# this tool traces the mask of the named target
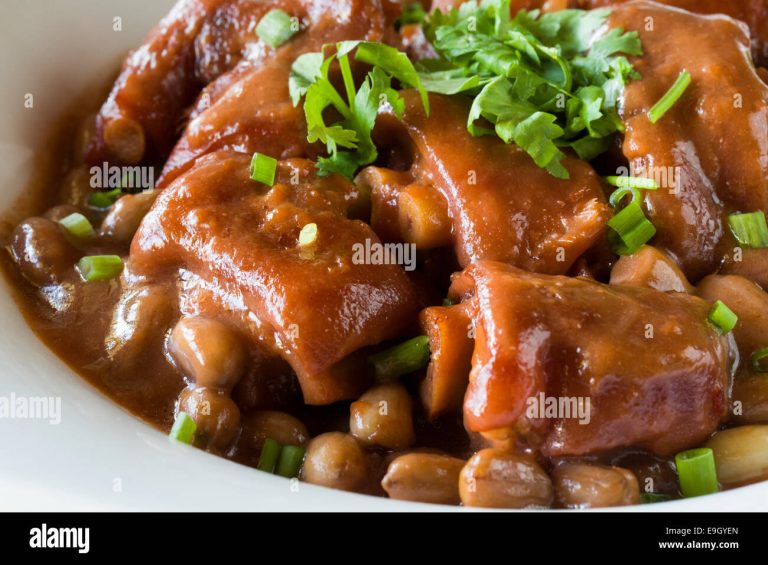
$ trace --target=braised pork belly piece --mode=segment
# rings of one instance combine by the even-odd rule
[[[731,253],[736,243],[732,238],[727,223],[728,213],[768,210],[768,88],[758,75],[749,55],[750,37],[744,25],[726,16],[701,16],[651,3],[635,2],[614,8],[609,20],[612,27],[638,31],[645,53],[635,61],[635,68],[644,78],[627,85],[622,114],[627,127],[622,149],[633,168],[659,180],[660,189],[644,194],[651,219],[658,231],[655,244],[671,253],[679,262],[690,279],[697,280],[715,269],[726,254]],[[657,124],[648,120],[648,112],[684,70],[691,74],[691,86]],[[645,21],[653,21],[651,28],[644,26]]]
[[[401,335],[412,321],[418,306],[414,289],[402,269],[395,265],[354,264],[353,256],[355,244],[379,240],[365,223],[345,217],[356,196],[355,186],[339,177],[318,178],[311,162],[304,160],[281,161],[274,187],[259,187],[249,176],[250,157],[234,153],[214,153],[201,160],[195,168],[178,178],[161,196],[144,221],[131,247],[131,263],[136,273],[153,278],[182,269],[201,280],[182,290],[182,299],[200,283],[215,288],[220,310],[216,317],[228,318],[233,310],[252,340],[276,351],[296,370],[307,404],[325,404],[354,396],[362,390],[367,379],[364,365],[338,366],[347,356],[364,347]],[[299,239],[303,226],[316,225],[316,239],[303,245]]]
[[[306,141],[306,126],[301,109],[294,108],[288,93],[288,81],[291,65],[299,54],[318,50],[325,44],[345,40],[393,41],[392,8],[385,10],[379,0],[283,0],[276,2],[245,2],[238,0],[183,0],[156,27],[143,45],[130,56],[96,119],[96,131],[87,154],[87,161],[97,163],[106,160],[129,164],[156,159],[165,160],[172,152],[164,168],[165,185],[191,165],[197,157],[216,150],[266,151],[279,157],[301,156],[311,151]],[[279,8],[296,19],[300,30],[295,40],[274,49],[259,37],[255,29],[266,13]]]
[[[548,456],[582,455],[629,447],[641,448],[665,456],[705,440],[727,416],[730,391],[729,342],[707,323],[708,303],[688,295],[627,286],[607,286],[579,279],[531,274],[508,265],[494,262],[477,262],[454,281],[453,293],[471,294],[471,311],[476,327],[469,385],[464,402],[464,415],[468,429],[487,433],[510,427],[522,444],[530,443]],[[580,408],[568,417],[545,417],[546,399],[580,399]]]
[[[408,227],[413,223],[421,226],[428,222],[417,215],[422,208],[412,204],[414,183],[426,191],[432,190],[432,200],[441,200],[445,212],[441,214],[439,204],[424,204],[439,211],[432,214],[439,229],[449,234],[460,266],[466,266],[479,259],[504,261],[527,270],[552,274],[565,274],[579,257],[596,243],[605,233],[605,224],[611,213],[597,175],[587,163],[570,157],[564,161],[571,177],[567,180],[556,179],[540,168],[519,148],[488,137],[474,137],[468,133],[465,122],[470,106],[461,100],[438,95],[430,95],[431,112],[440,119],[429,119],[421,109],[414,91],[405,92],[406,106],[401,120],[390,113],[383,114],[377,134],[382,144],[396,142],[400,148],[399,160],[406,154],[411,164],[407,180],[388,184],[377,179],[362,178],[372,189],[373,217],[387,217],[389,208],[399,218],[400,236],[420,246],[425,239]]]

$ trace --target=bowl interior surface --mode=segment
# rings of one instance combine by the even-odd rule
[[[0,283],[0,397],[52,397],[61,401],[61,421],[57,425],[45,420],[0,418],[0,510],[273,510],[277,511],[312,510],[386,511],[391,510],[458,510],[453,508],[402,502],[335,491],[268,475],[171,441],[163,434],[126,412],[85,382],[47,350],[28,327],[13,300],[4,278]],[[172,0],[35,0],[4,0],[0,28],[0,212],[10,209],[24,190],[35,169],[35,158],[61,113],[88,90],[106,83],[115,73],[122,58],[170,8]],[[646,505],[639,510],[764,510],[768,494],[768,482],[716,495],[660,505]],[[33,95],[33,108],[25,108],[26,95]]]

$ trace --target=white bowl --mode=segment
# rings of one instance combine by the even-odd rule
[[[239,511],[348,510],[457,510],[452,508],[393,501],[294,483],[250,469],[169,440],[165,435],[127,413],[72,372],[39,342],[20,314],[3,279],[0,294],[0,395],[61,397],[61,422],[57,426],[40,420],[0,419],[0,510],[235,510]],[[4,0],[0,18],[0,210],[7,210],[24,189],[32,171],[33,157],[59,115],[79,94],[109,78],[126,52],[139,44],[148,30],[172,6],[172,0]],[[702,498],[641,507],[643,511],[736,510],[765,510],[768,482]],[[26,110],[23,99],[28,92],[34,94],[34,107]],[[122,18],[122,31],[112,31],[115,17]]]

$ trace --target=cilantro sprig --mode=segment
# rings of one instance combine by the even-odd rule
[[[380,106],[388,103],[398,117],[402,116],[405,104],[400,94],[393,86],[393,80],[419,90],[425,111],[429,114],[429,101],[420,77],[406,55],[393,47],[378,43],[359,41],[347,41],[323,47],[321,52],[307,53],[297,58],[292,67],[289,82],[289,90],[293,103],[297,106],[303,97],[308,131],[308,142],[313,143],[319,141],[326,145],[328,156],[318,159],[318,172],[322,175],[337,173],[351,179],[359,167],[372,163],[377,159],[378,151],[371,137]],[[354,50],[355,60],[373,66],[358,88],[355,82],[349,56]],[[338,61],[344,92],[340,93],[331,80],[331,68],[334,61]],[[335,50],[334,54],[326,56],[324,52]]]
[[[563,164],[563,148],[570,147],[583,159],[590,160],[607,150],[612,135],[624,129],[616,107],[625,85],[631,80],[639,77],[625,55],[642,55],[642,47],[637,33],[614,29],[593,40],[605,23],[611,10],[566,10],[540,15],[539,11],[519,11],[513,19],[510,14],[510,0],[472,0],[446,13],[436,11],[423,22],[424,32],[441,58],[420,61],[417,67],[426,90],[447,95],[465,95],[474,98],[468,118],[468,129],[474,135],[496,135],[507,143],[515,143],[526,151],[537,164],[558,178],[570,178]]]

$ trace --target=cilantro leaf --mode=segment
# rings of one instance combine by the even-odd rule
[[[318,159],[317,168],[320,175],[337,173],[351,179],[359,167],[375,162],[379,154],[371,136],[381,104],[388,104],[399,117],[404,112],[405,102],[392,85],[394,79],[403,85],[414,87],[421,93],[425,109],[428,114],[428,98],[419,75],[406,55],[387,45],[361,41],[346,41],[333,45],[323,46],[321,52],[304,54],[296,59],[292,67],[289,82],[289,89],[294,105],[298,105],[303,97],[308,134],[307,138],[310,143],[321,142],[325,144],[328,155]],[[355,59],[373,66],[358,88],[355,82],[350,61],[351,52],[355,52]],[[343,96],[336,88],[330,78],[331,67],[334,62],[338,62],[344,89]],[[338,115],[335,123],[325,122],[331,108]],[[325,58],[325,49],[335,47],[335,54]]]
[[[538,165],[560,178],[568,178],[568,171],[560,164],[565,155],[560,148],[572,148],[581,158],[592,159],[609,148],[611,135],[624,130],[617,111],[617,104],[627,83],[639,77],[626,56],[642,55],[642,47],[637,33],[605,28],[611,9],[583,10],[564,10],[543,15],[538,11],[520,11],[511,19],[509,0],[484,0],[466,2],[446,13],[438,10],[427,16],[422,25],[426,36],[440,57],[420,65],[423,84],[427,91],[473,97],[467,126],[472,135],[496,135],[507,143],[516,143],[528,153]]]
[[[298,57],[292,66],[289,79],[289,92],[294,106],[298,105],[301,98],[306,94],[307,90],[314,80],[322,75],[322,67],[324,59],[322,53],[307,53]]]

